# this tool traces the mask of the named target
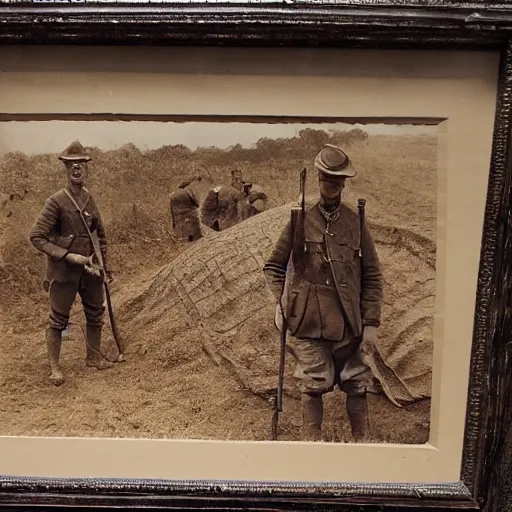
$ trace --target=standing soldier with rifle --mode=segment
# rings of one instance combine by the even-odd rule
[[[107,245],[104,225],[97,205],[93,197],[84,186],[87,175],[87,164],[91,159],[82,146],[79,141],[75,141],[59,155],[59,159],[64,162],[68,178],[67,187],[63,188],[48,198],[30,233],[30,239],[35,248],[47,255],[47,276],[50,312],[46,341],[51,371],[50,380],[56,387],[64,383],[64,377],[59,366],[59,361],[62,339],[62,333],[68,326],[70,312],[77,294],[80,295],[86,320],[86,365],[101,370],[109,368],[113,365],[104,359],[100,351],[102,327],[105,308],[104,279],[112,280],[107,264]],[[95,245],[100,254],[95,257]]]
[[[318,441],[322,440],[323,395],[333,390],[336,385],[347,395],[346,408],[353,437],[359,441],[368,434],[367,392],[380,393],[382,389],[379,382],[363,360],[364,354],[371,351],[377,340],[377,329],[380,324],[382,289],[380,264],[373,240],[367,228],[360,220],[356,212],[341,202],[341,195],[346,179],[355,176],[355,170],[347,154],[336,146],[326,144],[315,158],[314,165],[318,172],[320,200],[307,209],[302,201],[302,215],[296,216],[301,222],[289,222],[284,229],[263,269],[270,288],[277,300],[278,310],[283,312],[284,326],[293,337],[286,344],[298,362],[297,374],[300,384],[304,440]]]

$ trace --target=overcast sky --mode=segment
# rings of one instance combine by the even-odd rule
[[[9,151],[20,151],[31,154],[62,151],[72,140],[79,139],[84,146],[94,146],[105,150],[114,149],[131,142],[141,150],[158,148],[164,145],[182,144],[194,149],[200,146],[214,146],[225,148],[239,143],[244,146],[249,147],[262,137],[276,138],[281,137],[292,137],[304,128],[331,129],[344,130],[358,127],[370,133],[399,134],[436,133],[437,126],[389,125],[380,124],[364,125],[349,125],[341,123],[331,124],[265,124],[261,123],[163,122],[136,121],[124,122],[92,121],[35,121],[33,122],[0,122],[0,156]]]

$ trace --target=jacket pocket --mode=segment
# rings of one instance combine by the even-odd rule
[[[290,295],[287,311],[287,318],[289,329],[292,335],[295,335],[301,327],[308,304],[310,294],[310,290],[309,286],[302,286],[297,290],[293,290]]]
[[[358,262],[360,252],[358,244],[354,244],[344,240],[335,240],[334,244],[332,244],[337,257],[346,263],[353,264],[354,262]]]

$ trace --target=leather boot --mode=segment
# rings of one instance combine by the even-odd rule
[[[362,441],[367,435],[368,416],[367,395],[348,395],[346,401],[346,408],[351,427],[352,435],[355,441]]]
[[[100,351],[101,341],[101,326],[94,326],[86,325],[86,366],[96,368],[99,370],[104,370],[112,367],[113,365],[104,359]]]
[[[310,394],[304,393],[301,397],[302,412],[303,432],[302,436],[304,441],[322,441],[322,436],[321,428],[323,417],[323,400],[322,395]]]
[[[55,386],[59,386],[63,384],[65,380],[63,375],[59,367],[59,362],[62,340],[62,334],[60,330],[52,328],[47,329],[46,341],[51,373],[49,379]]]

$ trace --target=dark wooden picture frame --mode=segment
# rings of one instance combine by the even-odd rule
[[[276,47],[316,47],[496,50],[501,52],[497,105],[478,282],[462,464],[459,483],[385,485],[362,482],[358,484],[326,484],[253,482],[88,480],[0,477],[0,510],[28,510],[34,508],[162,508],[192,510],[341,510],[345,511],[473,510],[505,512],[512,509],[512,480],[509,461],[512,457],[511,406],[509,396],[512,383],[509,348],[512,337],[511,305],[512,241],[512,9],[507,3],[465,2],[446,0],[372,0],[263,2],[244,0],[234,3],[183,3],[171,1],[151,5],[144,2],[123,3],[7,1],[0,3],[0,40],[2,45],[162,45]]]

